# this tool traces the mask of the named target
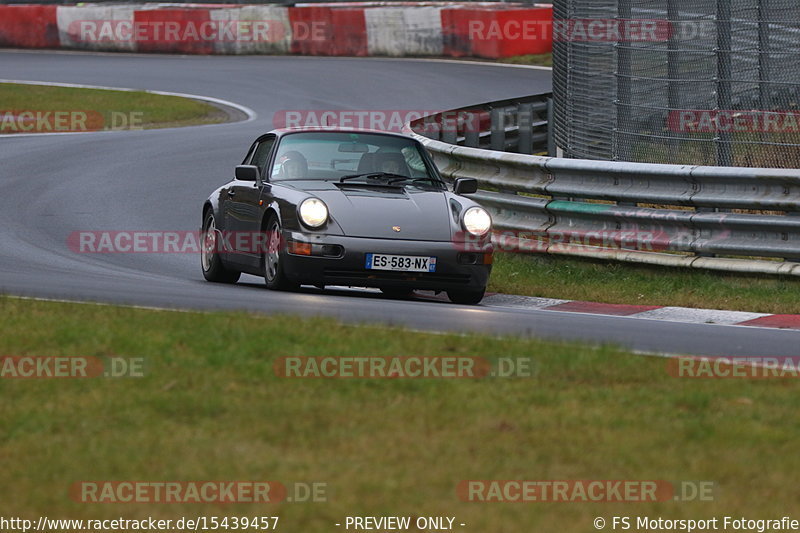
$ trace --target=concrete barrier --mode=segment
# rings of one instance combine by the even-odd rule
[[[402,56],[409,55],[438,56],[443,54],[443,39],[441,19],[442,7],[427,7],[405,8],[405,7],[366,8],[365,13],[369,55]]]
[[[56,6],[0,6],[0,46],[22,48],[58,48],[60,44],[56,12]]]
[[[552,47],[552,7],[543,4],[534,7],[510,4],[434,2],[413,4],[408,2],[368,2],[364,3],[300,4],[290,7],[274,5],[164,4],[62,6],[0,6],[0,46],[24,48],[57,48],[105,51],[181,53],[186,54],[285,54],[348,56],[469,56],[496,58],[549,52]]]
[[[64,6],[59,6],[57,10],[58,36],[61,48],[110,51],[124,51],[131,52],[136,51],[136,43],[132,36],[134,17],[134,6],[105,6],[95,5],[86,7]]]
[[[237,29],[245,29],[245,24],[249,24],[250,39],[245,38],[244,31],[241,39],[219,39],[214,42],[214,53],[219,54],[286,54],[290,51],[292,36],[288,8],[274,5],[253,5],[235,9],[228,7],[221,9],[214,9],[209,12],[212,21],[224,21],[233,23]]]

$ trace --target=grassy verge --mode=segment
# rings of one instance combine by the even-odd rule
[[[0,101],[2,105],[0,112],[0,134],[117,129],[147,129],[219,123],[228,121],[228,115],[218,108],[206,103],[180,97],[151,94],[139,91],[119,91],[2,83],[0,87]],[[35,113],[33,118],[17,119],[23,112]],[[53,114],[43,115],[47,112],[62,112],[60,117]]]
[[[627,304],[659,305],[722,309],[783,314],[800,313],[800,280],[793,278],[752,275],[607,262],[578,258],[555,257],[536,254],[496,253],[489,290],[503,293],[556,298]]]
[[[668,377],[663,360],[635,356],[614,350],[509,338],[423,334],[379,327],[346,327],[333,321],[218,313],[199,314],[0,299],[0,353],[8,355],[71,355],[144,357],[146,377],[45,380],[0,379],[0,456],[8,458],[0,472],[0,513],[7,516],[81,518],[280,515],[282,531],[335,531],[347,515],[455,516],[461,532],[590,531],[594,516],[648,515],[670,518],[702,518],[725,514],[779,517],[797,508],[791,493],[800,460],[795,452],[800,426],[792,422],[800,405],[797,382],[722,380],[695,381]],[[287,355],[477,355],[533,358],[538,368],[533,378],[462,380],[290,380],[274,377],[274,358]],[[222,506],[198,504],[80,504],[67,497],[67,487],[80,480],[254,480],[327,483],[328,502]],[[643,503],[465,503],[456,496],[456,484],[465,479],[552,479],[703,480],[716,482],[714,501]]]
[[[532,55],[532,54],[498,59],[498,62],[505,63],[527,65],[541,66],[552,67],[552,53],[542,54]]]

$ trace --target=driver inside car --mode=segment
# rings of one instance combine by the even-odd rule
[[[307,177],[308,169],[308,165],[304,156],[299,151],[289,151],[282,156],[279,160],[281,165],[280,172],[281,177],[287,179],[295,179]]]
[[[376,153],[378,171],[405,176],[409,176],[410,172],[402,154],[398,153]]]
[[[400,170],[400,166],[397,161],[391,160],[385,160],[381,165],[380,171],[395,174],[399,174]]]

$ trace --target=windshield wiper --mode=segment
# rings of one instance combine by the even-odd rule
[[[429,177],[425,178],[398,177],[388,181],[389,184],[394,184],[403,181],[409,181],[413,183],[422,182],[428,182],[434,185],[440,185],[439,181],[433,178]]]
[[[346,175],[340,178],[339,181],[341,183],[347,180],[359,178],[375,179],[388,178],[397,178],[408,179],[407,177],[397,174],[385,172],[369,172],[365,173]]]

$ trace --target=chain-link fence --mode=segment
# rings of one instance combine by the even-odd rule
[[[554,0],[554,66],[555,140],[565,157],[627,161],[732,166],[800,168],[800,2],[796,0]]]

